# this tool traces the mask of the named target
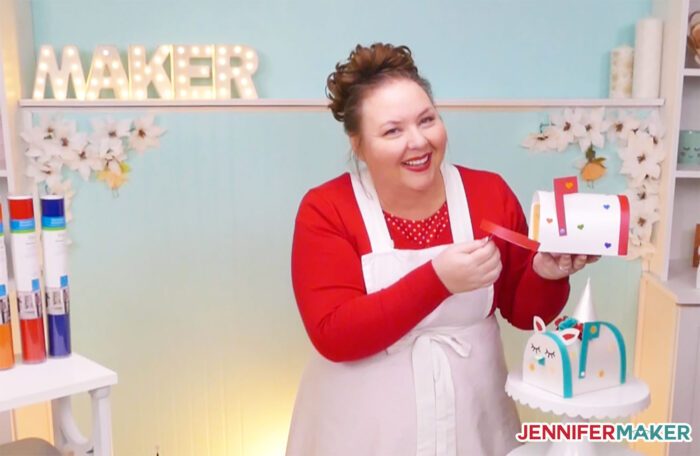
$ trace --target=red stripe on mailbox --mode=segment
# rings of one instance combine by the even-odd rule
[[[564,195],[578,192],[577,176],[568,176],[554,179],[555,206],[558,226],[558,232],[559,236],[567,236],[566,221],[564,199]]]
[[[617,195],[620,203],[620,227],[618,247],[618,254],[622,256],[627,254],[630,220],[630,210],[628,198],[624,195]]]

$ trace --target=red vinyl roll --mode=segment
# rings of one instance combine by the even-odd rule
[[[33,219],[34,217],[33,200],[31,196],[25,197],[12,197],[8,197],[10,216],[11,219],[20,220]]]
[[[46,358],[45,337],[44,332],[43,318],[39,318],[28,320],[20,320],[20,327],[22,336],[21,340],[22,344],[22,358],[25,363],[35,363],[44,361]]]

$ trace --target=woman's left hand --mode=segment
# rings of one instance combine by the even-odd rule
[[[587,255],[557,254],[538,252],[533,259],[533,270],[541,277],[550,280],[557,280],[568,276],[582,269],[588,264],[593,263],[599,260],[601,256]]]

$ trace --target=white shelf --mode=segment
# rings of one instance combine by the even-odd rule
[[[691,166],[687,165],[678,165],[678,167],[675,174],[677,178],[700,178],[700,165]]]
[[[117,374],[110,370],[78,354],[73,354],[65,358],[48,358],[45,362],[36,364],[23,364],[19,362],[11,369],[0,371],[0,412],[35,403],[47,401],[117,384]]]
[[[687,77],[700,77],[700,68],[685,68],[683,71],[683,75]]]
[[[262,98],[252,100],[240,99],[218,100],[167,100],[155,99],[139,101],[106,99],[93,101],[61,100],[47,99],[43,100],[23,99],[19,102],[20,107],[34,110],[51,109],[127,109],[140,108],[169,109],[191,109],[290,110],[327,110],[328,101],[324,99],[271,99]],[[577,107],[614,107],[643,108],[658,107],[664,105],[664,100],[659,98],[651,99],[604,99],[450,99],[436,100],[437,108],[454,109],[523,109]]]
[[[691,266],[691,259],[683,259],[681,260],[671,260],[669,266],[669,271],[668,280],[662,283],[676,296],[677,303],[680,305],[700,305],[700,289],[695,287],[696,281],[696,274],[697,270]]]

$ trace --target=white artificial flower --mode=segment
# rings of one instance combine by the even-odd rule
[[[33,127],[29,129],[24,131],[20,135],[21,137],[29,147],[43,148],[46,141],[53,141],[53,137],[47,137],[44,130],[39,127]]]
[[[605,120],[605,108],[596,108],[588,111],[583,115],[581,124],[574,126],[574,133],[579,143],[581,151],[585,152],[591,144],[598,148],[603,148],[605,144],[605,140],[604,133],[609,129],[609,122]]]
[[[91,124],[93,128],[93,132],[91,138],[94,142],[98,142],[99,139],[106,138],[119,139],[128,137],[130,132],[131,122],[130,120],[117,120],[110,117],[103,119],[92,119]]]
[[[55,139],[56,143],[49,153],[61,158],[65,162],[72,161],[76,159],[80,153],[86,146],[88,141],[86,134],[77,132],[73,123],[72,127],[67,126],[67,128],[57,130]]]
[[[44,163],[52,159],[51,153],[45,150],[42,146],[36,145],[31,145],[25,152],[25,154],[29,159],[39,163]]]
[[[77,132],[77,125],[76,121],[72,120],[67,120],[57,119],[53,125],[55,130],[54,137],[67,136],[71,136]]]
[[[656,207],[650,204],[630,204],[630,233],[644,242],[649,242],[651,239],[651,234],[654,223],[659,222],[659,214]]]
[[[25,155],[31,159],[43,162],[47,162],[50,158],[59,154],[58,141],[55,137],[57,132],[62,125],[57,119],[49,118],[42,116],[41,119],[42,125],[32,127],[27,130],[23,131],[20,135],[29,148],[25,151]]]
[[[628,176],[632,187],[640,187],[646,178],[658,179],[661,171],[660,163],[663,159],[663,150],[658,145],[654,144],[653,138],[648,134],[639,130],[637,133],[629,135],[627,147],[623,147],[619,148],[618,153],[623,162],[620,173]]]
[[[647,132],[653,139],[655,144],[658,144],[665,135],[666,131],[661,120],[658,110],[654,110],[642,121],[641,125],[641,129]]]
[[[141,154],[149,148],[155,148],[159,146],[159,137],[164,133],[164,129],[154,124],[154,118],[151,114],[134,121],[134,127],[129,140],[129,146]]]
[[[127,158],[126,154],[123,148],[123,142],[119,139],[107,139],[103,138],[98,144],[96,150],[98,158],[100,162],[100,170],[109,170],[117,175],[121,175],[122,171],[120,164]]]
[[[653,179],[647,176],[643,181],[641,186],[645,192],[649,195],[658,195],[660,192],[660,179]]]
[[[656,213],[631,213],[631,219],[630,221],[631,225],[630,230],[643,241],[650,241],[653,227],[653,224],[659,220],[659,215]]]
[[[100,158],[97,148],[91,143],[89,143],[72,159],[66,162],[66,165],[71,169],[78,172],[83,179],[87,181],[93,171],[98,171],[104,169],[105,164],[103,162]]]
[[[632,195],[630,202],[630,232],[642,241],[646,242],[650,241],[652,232],[653,224],[657,222],[660,218],[658,211],[658,196],[654,202],[654,199],[638,193]]]
[[[640,129],[641,122],[632,114],[627,112],[619,111],[618,110],[617,117],[611,120],[608,132],[608,140],[617,142],[618,145],[626,145],[630,133],[634,133]]]
[[[630,233],[627,256],[626,255],[625,259],[630,260],[641,258],[649,258],[655,251],[654,247],[649,241],[644,241],[634,234]]]
[[[628,198],[632,212],[645,214],[650,213],[658,213],[660,206],[660,199],[658,194],[649,193],[643,186],[636,188],[629,188],[624,193]]]
[[[27,166],[26,175],[34,180],[36,184],[44,182],[48,185],[53,185],[61,180],[61,173],[62,163],[56,159],[43,162],[38,162],[30,160]]]
[[[561,114],[551,114],[550,119],[552,125],[558,134],[557,146],[556,149],[560,152],[564,151],[569,145],[575,141],[575,137],[574,130],[583,128],[581,123],[582,111],[569,108],[565,108]]]
[[[38,133],[42,138],[47,139],[54,139],[57,131],[61,130],[65,130],[67,127],[65,122],[58,116],[50,116],[43,114],[39,116],[39,125],[35,127]]]
[[[559,139],[559,135],[555,127],[551,126],[547,126],[541,133],[530,133],[520,145],[532,151],[541,152],[556,150]]]

